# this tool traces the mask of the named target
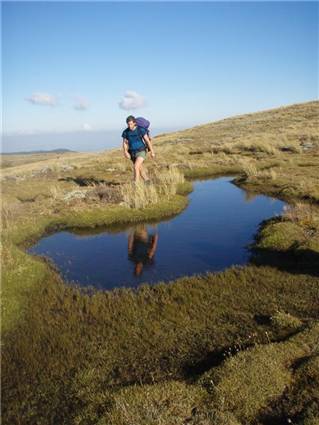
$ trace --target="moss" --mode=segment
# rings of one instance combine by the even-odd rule
[[[258,236],[258,242],[256,245],[257,248],[269,249],[268,248],[277,250],[284,251],[288,250],[294,246],[296,242],[304,239],[304,235],[303,230],[298,224],[288,221],[284,221],[282,222],[270,223],[266,226],[262,228]]]
[[[282,329],[278,335],[276,328],[257,325],[255,314],[271,315],[279,309],[296,316],[318,317],[317,301],[319,297],[318,279],[305,275],[294,275],[277,271],[269,267],[230,267],[224,272],[181,278],[173,282],[154,285],[143,284],[136,290],[125,288],[108,291],[91,291],[64,284],[56,278],[53,272],[25,297],[23,321],[16,323],[14,329],[3,333],[2,368],[2,382],[6,390],[2,397],[4,421],[13,424],[18,416],[26,425],[33,424],[36,416],[43,423],[51,423],[52,417],[70,424],[76,412],[101,412],[111,390],[136,383],[148,384],[169,380],[191,380],[204,363],[214,364],[221,348],[230,346],[236,343],[242,346],[249,343],[251,334],[256,333],[255,341],[265,343],[283,336]]]
[[[319,420],[319,357],[318,350],[314,350],[310,355],[306,355],[297,360],[293,365],[291,371],[293,375],[293,381],[292,385],[288,387],[281,398],[277,400],[260,414],[262,420],[271,421],[275,421],[281,418],[289,418],[293,423],[302,424],[316,424]]]
[[[97,422],[98,425],[151,425],[178,425],[186,423],[190,425],[241,425],[232,413],[228,412],[222,412],[210,408],[207,404],[207,392],[199,386],[195,385],[191,385],[178,381],[168,381],[166,382],[149,385],[133,385],[122,389],[114,393],[112,399],[112,403],[104,417]]]
[[[174,381],[167,382],[151,385],[144,385],[140,386],[136,385],[127,387],[117,391],[114,395],[112,406],[109,413],[104,416],[98,423],[98,425],[106,425],[110,424],[117,425],[130,425],[134,424],[143,425],[171,425],[184,423],[192,416],[192,412],[202,401],[206,394],[204,390],[194,385],[188,385],[182,382]]]
[[[297,330],[297,329],[301,328],[302,324],[301,320],[288,313],[280,311],[276,311],[271,317],[271,321],[272,323],[276,328],[283,329]]]
[[[239,352],[236,356],[230,358],[221,366],[207,372],[197,382],[207,388],[212,394],[211,403],[212,407],[219,407],[226,411],[232,412],[237,418],[245,423],[252,423],[263,409],[272,401],[281,397],[287,387],[293,386],[293,374],[290,367],[296,360],[311,353],[315,348],[319,339],[319,322],[286,341],[281,343],[273,343],[266,345],[260,345],[246,351]],[[309,389],[306,389],[307,394],[309,397]]]
[[[29,255],[22,251],[14,245],[7,243],[2,252],[3,257],[2,262],[2,314],[1,329],[4,334],[14,327],[18,322],[24,318],[24,313],[28,308],[26,301],[30,296],[32,292],[45,282],[54,281],[54,276],[46,263]]]

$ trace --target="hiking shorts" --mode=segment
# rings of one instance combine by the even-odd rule
[[[142,151],[137,152],[134,154],[132,155],[131,153],[131,159],[134,164],[136,159],[136,158],[141,157],[143,157],[145,161],[146,157],[146,150],[142,150]]]

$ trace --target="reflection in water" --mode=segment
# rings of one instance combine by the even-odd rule
[[[131,230],[128,237],[128,258],[136,264],[134,270],[135,276],[140,276],[143,270],[143,266],[146,264],[149,265],[153,264],[154,260],[154,255],[156,250],[158,238],[158,233],[153,234],[149,234],[147,228],[145,224],[142,224]]]
[[[248,203],[249,202],[255,199],[258,194],[255,192],[250,191],[246,191],[245,194],[245,199]]]
[[[155,223],[146,223],[135,225],[120,225],[102,228],[60,231],[45,237],[27,251],[31,253],[48,256],[56,264],[66,282],[76,282],[82,285],[93,285],[99,289],[110,289],[121,286],[136,287],[143,282],[154,283],[173,280],[182,276],[221,270],[234,264],[246,264],[249,260],[250,252],[247,246],[252,240],[261,221],[281,213],[285,203],[280,200],[257,194],[248,193],[230,182],[233,177],[221,177],[202,181],[198,180],[193,182],[194,190],[189,195],[189,204],[185,210],[171,218]]]

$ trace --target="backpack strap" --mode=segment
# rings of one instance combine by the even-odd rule
[[[138,125],[137,127],[137,131],[139,136],[141,140],[145,146],[146,150],[147,150],[149,149],[147,144],[146,144],[140,131],[140,127]]]

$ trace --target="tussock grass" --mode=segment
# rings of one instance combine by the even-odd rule
[[[285,329],[290,329],[295,330],[300,329],[302,325],[302,321],[298,318],[297,318],[290,314],[283,311],[276,311],[271,317],[271,321],[274,326],[278,328]]]
[[[121,192],[125,205],[130,208],[145,208],[146,206],[158,203],[161,199],[166,198],[168,199],[177,193],[179,186],[184,183],[185,179],[181,171],[176,167],[169,167],[169,169],[159,171],[155,169],[152,174],[151,184],[146,185],[142,179],[138,183],[130,182],[121,186]]]
[[[250,140],[246,141],[240,141],[235,143],[232,147],[232,149],[243,152],[247,151],[252,152],[263,152],[272,155],[276,154],[277,150],[272,144],[264,140]]]
[[[277,164],[273,165],[273,164],[268,165],[261,168],[258,167],[258,162],[254,160],[245,158],[240,158],[238,161],[244,176],[246,182],[254,181],[257,177],[260,182],[266,179],[272,180],[276,180],[278,173],[275,169]],[[277,170],[280,171],[280,168],[277,167]]]
[[[253,163],[249,161],[241,161],[242,169],[246,177],[255,176],[259,175],[258,174],[258,171],[257,166]]]
[[[136,209],[144,208],[148,205],[157,203],[159,200],[159,194],[154,184],[149,184],[147,187],[143,181],[136,182],[138,183],[132,182],[128,183],[121,186],[121,192],[125,205],[129,208],[138,208]]]
[[[284,206],[284,210],[282,216],[287,219],[294,223],[297,223],[301,225],[313,227],[319,227],[318,206],[313,204],[299,201],[294,204],[289,204],[286,206]]]

